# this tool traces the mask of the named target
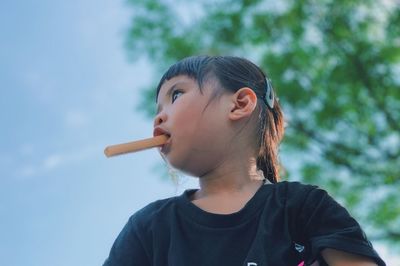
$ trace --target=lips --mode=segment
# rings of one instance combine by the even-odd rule
[[[167,131],[164,129],[160,127],[155,127],[153,131],[153,136],[165,135],[169,137],[169,138],[165,144],[161,146],[160,147],[160,152],[164,154],[168,153],[170,148],[170,142],[171,134]]]
[[[155,127],[153,131],[153,136],[166,135],[169,137],[170,137],[170,133],[164,129],[160,127]]]

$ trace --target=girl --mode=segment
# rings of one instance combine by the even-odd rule
[[[157,88],[157,104],[158,110],[154,123],[154,135],[166,134],[170,139],[160,148],[160,153],[171,166],[187,174],[198,177],[200,188],[185,191],[182,195],[154,202],[140,210],[131,217],[117,238],[104,265],[135,266],[155,266],[236,265],[240,266],[285,265],[385,265],[365,236],[359,225],[348,212],[320,188],[295,182],[279,182],[277,151],[284,132],[282,111],[269,80],[258,67],[246,59],[226,56],[196,56],[184,59],[171,66],[162,78]]]

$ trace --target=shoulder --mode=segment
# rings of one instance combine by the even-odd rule
[[[296,181],[280,181],[282,182],[275,183],[276,188],[282,191],[293,192],[307,192],[311,190],[316,189],[319,187],[315,185],[306,184]]]
[[[306,200],[311,194],[317,194],[321,196],[328,193],[326,191],[314,185],[305,184],[298,182],[281,181],[277,183],[273,184],[273,189],[276,195],[286,202],[289,201],[301,202]]]
[[[133,227],[139,229],[143,229],[150,226],[155,222],[159,222],[166,219],[171,215],[175,208],[177,199],[179,197],[172,197],[168,198],[155,201],[147,205],[133,214],[129,219],[128,223]]]
[[[341,206],[338,202],[329,195],[327,191],[315,185],[305,184],[298,182],[293,182],[284,181],[273,184],[273,189],[275,196],[278,200],[282,207],[288,210],[296,216],[297,216],[301,213],[303,215],[310,215],[317,209],[331,209],[333,206],[335,209],[340,208],[340,213],[348,214],[345,208]]]
[[[152,250],[151,250],[153,238],[152,237],[154,231],[157,226],[169,220],[163,216],[167,216],[168,210],[173,208],[174,202],[176,197],[156,201],[147,205],[133,214],[125,225],[115,241],[111,250],[109,257],[103,265],[149,265],[152,260]]]

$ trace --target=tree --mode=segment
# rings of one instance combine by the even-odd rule
[[[126,46],[129,54],[133,59],[146,54],[158,72],[163,73],[169,65],[184,57],[195,54],[230,54],[246,57],[259,64],[271,77],[288,120],[286,134],[281,149],[281,161],[293,162],[286,166],[286,178],[317,184],[325,188],[350,209],[352,213],[366,228],[371,239],[382,239],[396,243],[400,246],[400,39],[400,5],[395,1],[373,0],[289,0],[275,1],[243,0],[197,1],[193,3],[162,0],[130,0],[130,5],[134,8],[133,20],[126,39]],[[144,106],[154,106],[154,89],[144,91]]]

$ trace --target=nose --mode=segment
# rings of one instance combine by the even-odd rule
[[[154,122],[154,127],[159,125],[165,122],[167,118],[166,113],[162,111],[163,112],[158,113],[155,117]]]

